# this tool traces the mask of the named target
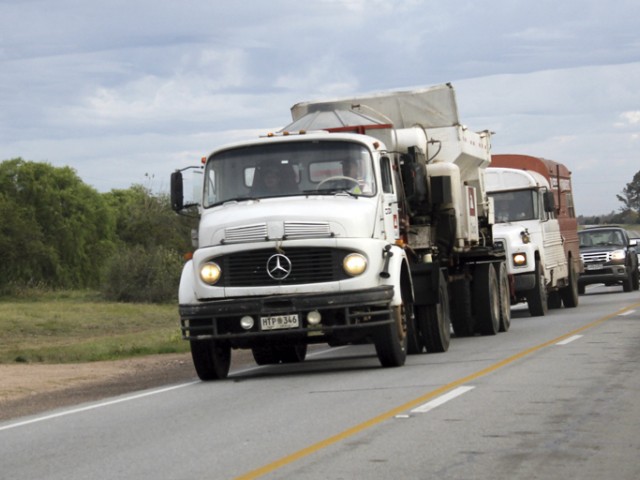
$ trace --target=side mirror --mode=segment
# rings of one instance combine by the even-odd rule
[[[183,181],[182,173],[179,171],[174,171],[171,175],[170,198],[171,196],[171,207],[174,211],[178,212],[182,210],[184,206]]]
[[[555,212],[555,200],[553,192],[549,191],[545,191],[543,195],[544,208],[545,212],[549,212],[550,213]]]

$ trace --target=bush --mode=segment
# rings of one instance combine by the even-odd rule
[[[102,293],[107,300],[126,302],[136,302],[159,303],[176,301],[183,262],[181,256],[174,251],[161,246],[149,250],[137,245],[125,247],[112,255],[107,263],[103,278]]]

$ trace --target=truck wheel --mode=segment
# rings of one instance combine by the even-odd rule
[[[558,309],[562,307],[562,299],[559,291],[551,291],[553,292],[548,292],[547,299],[547,304],[549,309]]]
[[[477,327],[480,333],[484,335],[496,335],[500,328],[500,293],[496,270],[491,263],[485,263],[476,265],[472,287],[472,297],[477,319]]]
[[[569,276],[568,281],[568,285],[560,290],[560,295],[562,299],[562,302],[565,308],[574,308],[578,306],[579,300],[579,296],[578,275],[575,270],[575,266],[573,261],[570,261]]]
[[[548,310],[546,288],[541,266],[539,261],[536,261],[535,266],[535,270],[536,282],[535,287],[526,294],[529,311],[531,316],[543,316],[547,314]]]
[[[468,280],[464,279],[454,280],[451,284],[451,290],[452,294],[450,306],[451,321],[454,333],[456,337],[464,337],[473,336],[475,329],[475,320],[472,313],[471,305],[472,305],[470,284]]]
[[[194,365],[197,374],[200,379],[204,381],[223,379],[227,377],[230,368],[231,348],[229,344],[213,341],[215,340],[205,340],[195,341],[190,341],[191,352]]]
[[[438,298],[439,303],[435,305],[427,305],[416,308],[416,323],[426,346],[427,353],[437,353],[446,352],[450,346],[451,326],[451,322],[449,308],[449,302],[447,286],[444,276],[440,271]]]
[[[503,261],[498,264],[495,264],[498,276],[498,282],[500,290],[500,321],[499,332],[505,332],[509,330],[511,321],[511,297],[509,281],[506,264]]]
[[[278,364],[280,361],[280,357],[279,353],[276,348],[270,345],[263,345],[251,347],[252,354],[257,365],[263,365]]]
[[[405,306],[398,306],[393,309],[394,322],[377,328],[374,335],[374,342],[377,355],[380,362],[383,367],[397,367],[405,364],[407,352],[407,347],[406,312]]]
[[[299,344],[287,345],[283,345],[278,347],[277,349],[279,356],[280,361],[283,363],[299,363],[305,360],[308,347],[306,343],[297,343]]]

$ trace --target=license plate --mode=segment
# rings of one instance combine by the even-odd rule
[[[603,265],[601,264],[586,264],[585,267],[588,270],[601,270],[603,269]]]
[[[299,327],[299,319],[297,314],[292,314],[288,315],[280,315],[260,317],[261,325],[261,330],[268,330],[287,329]]]

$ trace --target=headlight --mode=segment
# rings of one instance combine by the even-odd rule
[[[200,276],[203,281],[209,285],[213,285],[217,283],[221,276],[221,269],[219,265],[214,262],[208,262],[202,266],[200,272]]]
[[[614,260],[624,260],[626,255],[624,250],[616,250],[611,253],[611,259]]]
[[[343,268],[346,273],[351,276],[356,276],[362,274],[366,270],[367,266],[367,260],[363,255],[355,253],[351,253],[344,258],[343,263]]]
[[[527,257],[525,253],[517,253],[512,255],[513,266],[519,267],[523,266],[527,264]]]

